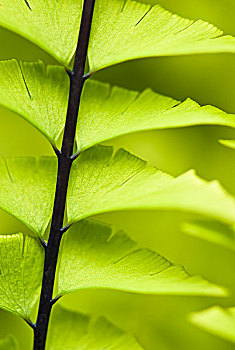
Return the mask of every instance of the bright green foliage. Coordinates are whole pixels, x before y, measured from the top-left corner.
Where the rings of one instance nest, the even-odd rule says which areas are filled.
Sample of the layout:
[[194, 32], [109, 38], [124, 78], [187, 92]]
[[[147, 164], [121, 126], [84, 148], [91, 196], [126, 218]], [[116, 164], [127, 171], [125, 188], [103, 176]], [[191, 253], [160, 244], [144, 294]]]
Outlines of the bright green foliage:
[[78, 34], [82, 5], [82, 1], [72, 0], [49, 0], [1, 0], [0, 23], [1, 26], [15, 32], [36, 44], [53, 56], [60, 62], [66, 65], [68, 65], [74, 53]]
[[190, 321], [195, 325], [210, 333], [235, 343], [235, 307], [227, 309], [223, 309], [217, 305], [206, 310], [199, 312], [192, 313], [190, 316]]
[[184, 174], [176, 178], [174, 178], [152, 167], [147, 167], [144, 161], [121, 149], [113, 155], [113, 148], [105, 146], [96, 146], [82, 153], [72, 166], [68, 192], [67, 207], [68, 205], [68, 221], [74, 222], [86, 217], [100, 213], [120, 210], [141, 209], [180, 210], [194, 212], [227, 222], [234, 222], [235, 202], [234, 198], [224, 191], [217, 181], [209, 183], [199, 178], [191, 171]]
[[[194, 54], [216, 52], [235, 52], [235, 39], [229, 36], [222, 36], [222, 32], [213, 26], [202, 21], [193, 21], [174, 15], [157, 5], [153, 7], [130, 0], [97, 0], [95, 10], [89, 50], [90, 70], [96, 70], [120, 62], [143, 57]], [[72, 0], [65, 1], [59, 0], [48, 1], [44, 0], [1, 0], [0, 25], [23, 36], [49, 53], [64, 65], [68, 66], [75, 51], [81, 12], [82, 1]]]
[[30, 316], [39, 294], [40, 290], [42, 275], [44, 256], [43, 248], [42, 247], [37, 239], [29, 236], [25, 236], [21, 233], [17, 234], [11, 235], [1, 235], [0, 238], [0, 307], [26, 319], [30, 319]]
[[46, 350], [99, 350], [103, 349], [108, 350], [139, 350], [143, 349], [138, 343], [134, 337], [114, 325], [106, 319], [102, 317], [98, 318], [91, 318], [90, 316], [70, 311], [60, 307], [56, 306], [52, 316], [51, 327], [49, 328], [49, 332]]
[[[230, 223], [234, 222], [235, 201], [216, 181], [209, 183], [197, 177], [193, 172], [188, 172], [176, 179], [152, 167], [147, 167], [145, 162], [123, 150], [119, 150], [114, 156], [112, 147], [102, 146], [96, 146], [83, 152], [73, 165], [68, 192], [68, 222], [74, 222], [86, 217], [105, 212], [121, 210], [146, 209], [171, 210], [175, 209], [194, 212]], [[20, 220], [39, 236], [43, 236], [52, 215], [53, 200], [56, 176], [56, 159], [52, 157], [43, 157], [39, 159], [28, 157], [19, 157], [7, 159], [7, 168], [3, 159], [1, 163], [0, 184], [0, 207]]]
[[55, 187], [56, 169], [56, 159], [52, 157], [42, 157], [38, 159], [31, 157], [19, 157], [15, 158], [9, 158], [6, 163], [0, 158], [0, 208], [11, 214], [25, 224], [34, 232], [41, 236], [43, 235], [47, 227], [52, 214], [54, 191]]
[[1, 83], [0, 96], [0, 103], [4, 106], [14, 111], [31, 123], [37, 128], [50, 140], [54, 145], [63, 129], [66, 114], [66, 110], [68, 89], [68, 81], [67, 76], [63, 68], [58, 66], [45, 66], [42, 62], [36, 63], [19, 63], [14, 60], [9, 61], [4, 61], [0, 62], [0, 79]]
[[2, 339], [0, 339], [0, 350], [19, 350], [18, 344], [17, 343], [15, 339], [10, 335], [8, 335], [8, 336]]
[[90, 47], [89, 53], [90, 67], [92, 71], [121, 62], [143, 57], [194, 54], [216, 52], [235, 52], [235, 39], [229, 36], [222, 36], [222, 32], [214, 26], [200, 20], [195, 22], [187, 19], [182, 18], [165, 10], [158, 5], [151, 8], [150, 5], [142, 4], [137, 1], [127, 0], [97, 0], [95, 16], [92, 28]]
[[96, 81], [87, 81], [84, 89], [79, 116], [77, 132], [77, 141], [79, 149], [85, 149], [98, 143], [121, 135], [143, 130], [168, 128], [207, 124], [220, 125], [235, 127], [235, 115], [228, 114], [212, 106], [206, 106], [202, 107], [192, 100], [188, 99], [182, 103], [171, 98], [156, 93], [149, 89], [142, 92], [132, 91], [117, 87], [113, 87], [108, 84], [104, 84]]
[[65, 236], [64, 239], [59, 268], [59, 293], [60, 295], [81, 289], [96, 288], [121, 290], [128, 292], [151, 294], [192, 295], [224, 295], [225, 290], [212, 284], [198, 276], [194, 277], [189, 276], [185, 270], [181, 267], [173, 264], [152, 250], [137, 248], [137, 243], [133, 241], [122, 231], [114, 234], [111, 227], [94, 221], [90, 221], [84, 220], [73, 226]]
[[225, 247], [229, 249], [235, 250], [235, 225], [225, 225], [220, 222], [212, 221], [196, 221], [192, 222], [185, 223], [182, 227], [183, 232], [193, 236]]
[[[181, 103], [171, 98], [156, 93], [149, 89], [142, 92], [132, 91], [92, 80], [86, 82], [81, 102], [77, 131], [77, 140], [78, 148], [83, 150], [103, 141], [125, 134], [137, 131], [155, 129], [179, 127], [206, 124], [221, 125], [235, 127], [235, 116], [224, 112], [212, 106], [201, 107], [195, 102], [189, 99]], [[23, 63], [19, 64], [14, 60], [0, 62], [0, 79], [1, 83], [0, 98], [0, 104], [14, 111], [31, 123], [43, 133], [54, 146], [64, 127], [68, 97], [69, 83], [67, 75], [64, 69], [58, 66], [45, 66], [42, 62], [36, 63]]]
[[219, 142], [223, 145], [229, 148], [235, 149], [235, 140], [220, 140]]
[[[215, 221], [200, 221], [185, 223], [183, 230], [187, 233], [234, 250], [235, 226], [235, 198], [230, 195], [215, 181], [209, 183], [199, 178], [193, 170], [175, 178], [149, 165], [122, 149], [113, 154], [113, 147], [96, 146], [101, 142], [126, 134], [144, 130], [182, 127], [208, 124], [235, 127], [235, 117], [211, 106], [200, 106], [189, 98], [182, 103], [154, 92], [149, 89], [142, 92], [132, 91], [91, 80], [85, 83], [81, 100], [76, 137], [77, 148], [82, 153], [73, 164], [70, 176], [64, 224], [74, 224], [63, 237], [58, 264], [58, 296], [82, 289], [109, 289], [142, 294], [224, 296], [228, 291], [197, 276], [192, 277], [180, 266], [173, 264], [152, 250], [141, 248], [122, 231], [114, 233], [111, 227], [85, 218], [105, 212], [127, 210], [177, 210], [195, 213]], [[18, 114], [34, 126], [55, 146], [59, 146], [64, 126], [68, 102], [69, 80], [65, 69], [71, 66], [78, 36], [83, 0], [0, 0], [0, 25], [26, 38], [53, 56], [62, 66], [47, 66], [43, 63], [19, 63], [14, 60], [0, 62], [0, 104]], [[26, 236], [21, 233], [0, 236], [0, 307], [29, 321], [40, 291], [44, 261], [44, 250], [38, 238], [42, 239], [50, 223], [52, 212], [57, 170], [57, 161], [55, 157], [44, 157], [37, 159], [28, 157], [0, 160], [0, 207], [21, 221], [38, 237]], [[172, 14], [158, 5], [152, 6], [134, 0], [96, 0], [94, 15], [89, 46], [87, 68], [91, 72], [122, 62], [139, 58], [225, 52], [235, 53], [235, 37], [224, 36], [220, 30], [203, 21], [192, 21]], [[47, 350], [142, 350], [136, 339], [102, 318], [96, 319], [56, 307], [54, 311], [47, 343]], [[191, 316], [191, 322], [204, 329], [235, 343], [235, 308], [225, 310], [215, 307]], [[18, 345], [12, 337], [0, 340], [0, 349], [18, 350]], [[223, 145], [235, 149], [235, 140], [220, 140]]]

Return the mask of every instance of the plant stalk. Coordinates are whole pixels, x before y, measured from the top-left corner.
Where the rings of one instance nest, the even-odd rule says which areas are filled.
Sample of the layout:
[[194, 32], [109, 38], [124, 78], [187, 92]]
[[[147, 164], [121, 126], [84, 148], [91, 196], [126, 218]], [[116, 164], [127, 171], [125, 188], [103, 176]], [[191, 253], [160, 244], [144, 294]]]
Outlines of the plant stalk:
[[57, 152], [58, 160], [58, 164], [57, 181], [52, 219], [48, 243], [45, 249], [45, 257], [44, 268], [41, 292], [37, 319], [34, 331], [34, 350], [44, 350], [46, 342], [48, 327], [53, 301], [52, 301], [56, 268], [60, 244], [62, 238], [65, 207], [69, 177], [72, 163], [74, 161], [73, 152], [75, 135], [81, 95], [84, 83], [86, 77], [84, 76], [86, 59], [92, 21], [95, 0], [84, 0], [83, 12], [82, 15], [74, 65], [72, 71], [68, 72], [70, 79], [70, 88], [68, 106], [62, 145], [61, 152]]

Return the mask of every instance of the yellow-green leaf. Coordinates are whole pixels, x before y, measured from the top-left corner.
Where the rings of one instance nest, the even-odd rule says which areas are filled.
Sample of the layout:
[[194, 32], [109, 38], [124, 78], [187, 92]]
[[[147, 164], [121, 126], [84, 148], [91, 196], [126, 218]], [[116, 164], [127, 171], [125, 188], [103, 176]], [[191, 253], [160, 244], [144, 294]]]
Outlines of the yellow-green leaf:
[[[189, 20], [165, 10], [159, 5], [152, 6], [131, 0], [96, 0], [89, 50], [90, 69], [94, 71], [120, 62], [143, 57], [195, 54], [217, 52], [235, 52], [235, 39], [230, 36], [223, 36], [221, 31], [212, 25], [200, 20], [196, 21]], [[82, 1], [72, 0], [64, 1], [53, 0], [49, 1], [45, 0], [1, 0], [0, 25], [26, 38], [46, 51], [64, 65], [68, 66], [75, 52], [82, 9]]]
[[115, 234], [110, 226], [93, 221], [83, 220], [72, 227], [65, 235], [61, 252], [58, 280], [59, 295], [61, 295], [81, 289], [95, 288], [121, 290], [121, 291], [144, 294], [187, 295], [215, 295], [222, 296], [226, 293], [223, 288], [210, 283], [198, 276], [191, 277], [184, 269], [183, 267], [172, 263], [157, 253], [149, 249], [138, 248], [137, 243], [131, 240], [124, 232], [120, 231]]
[[202, 329], [212, 334], [229, 341], [235, 344], [235, 307], [227, 308], [229, 309], [224, 309], [218, 306], [214, 306], [206, 310], [199, 312], [192, 313], [189, 318], [192, 323]]
[[147, 166], [144, 161], [121, 149], [113, 154], [113, 147], [101, 146], [96, 146], [82, 153], [73, 164], [69, 183], [67, 203], [68, 211], [68, 221], [74, 222], [96, 214], [113, 211], [141, 209], [146, 210], [180, 210], [197, 213], [206, 216], [219, 220], [231, 223], [235, 222], [235, 199], [224, 190], [217, 181], [207, 182], [201, 179], [192, 171], [190, 171], [176, 178], [164, 173], [153, 167]]
[[182, 231], [190, 235], [207, 241], [225, 247], [229, 249], [235, 250], [235, 225], [227, 225], [223, 223], [215, 221], [193, 221], [182, 224]]
[[104, 350], [139, 350], [143, 349], [132, 335], [122, 330], [103, 317], [94, 317], [76, 312], [73, 312], [60, 307], [56, 306], [52, 316], [51, 324], [49, 328], [49, 332], [47, 344], [47, 350]]
[[42, 157], [39, 159], [32, 157], [18, 157], [16, 158], [8, 158], [6, 162], [0, 159], [0, 208], [9, 213], [21, 221], [26, 225], [34, 232], [40, 236], [43, 236], [52, 215], [55, 186], [56, 176], [56, 159], [53, 157]]
[[108, 140], [121, 135], [144, 130], [183, 127], [195, 125], [219, 125], [235, 127], [235, 115], [226, 113], [212, 106], [201, 106], [191, 99], [187, 99], [182, 103], [171, 98], [159, 94], [149, 89], [139, 92], [125, 89], [96, 81], [87, 81], [84, 88], [79, 115], [77, 131], [77, 141], [79, 149], [85, 149], [103, 141]]
[[17, 113], [41, 131], [50, 141], [54, 146], [63, 129], [66, 115], [67, 103], [69, 87], [69, 81], [64, 69], [58, 66], [45, 66], [42, 62], [34, 63], [19, 63], [14, 60], [0, 62], [0, 104], [8, 108]]
[[212, 25], [201, 20], [195, 21], [183, 18], [164, 9], [158, 5], [152, 6], [135, 1], [129, 0], [98, 0], [96, 3], [96, 10], [92, 29], [89, 54], [90, 67], [92, 71], [128, 60], [147, 57], [162, 56], [170, 56], [194, 54], [222, 52], [230, 52], [235, 53], [235, 39], [230, 36], [223, 36], [223, 32]]
[[46, 51], [63, 64], [68, 65], [74, 53], [78, 35], [82, 6], [82, 0], [68, 0], [64, 1], [60, 0], [1, 0], [0, 25], [26, 38]]
[[[235, 128], [235, 116], [224, 112], [212, 106], [201, 106], [188, 98], [182, 103], [169, 97], [161, 95], [149, 89], [139, 92], [133, 91], [92, 80], [86, 82], [83, 91], [78, 119], [76, 139], [79, 150], [84, 150], [98, 143], [126, 134], [144, 130], [181, 127], [196, 125], [221, 125]], [[68, 100], [69, 82], [68, 77], [64, 69], [59, 66], [45, 66], [42, 62], [18, 64], [15, 60], [0, 62], [0, 104], [17, 113], [33, 125], [45, 135], [51, 143], [55, 146], [64, 128]]]
[[18, 233], [19, 234], [5, 235], [0, 235], [0, 307], [24, 318], [29, 320], [31, 314], [40, 292], [44, 258], [44, 251], [38, 239]]

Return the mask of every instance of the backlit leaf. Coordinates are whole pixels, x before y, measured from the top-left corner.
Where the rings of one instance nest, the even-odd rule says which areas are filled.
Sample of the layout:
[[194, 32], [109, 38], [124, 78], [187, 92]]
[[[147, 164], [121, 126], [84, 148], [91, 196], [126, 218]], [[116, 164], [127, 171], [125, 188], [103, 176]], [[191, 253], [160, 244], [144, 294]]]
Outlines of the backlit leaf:
[[[128, 210], [179, 210], [197, 213], [209, 217], [228, 223], [234, 223], [235, 200], [215, 181], [209, 183], [196, 176], [192, 170], [176, 178], [160, 171], [153, 167], [146, 166], [146, 162], [121, 149], [113, 155], [113, 147], [101, 146], [96, 146], [83, 152], [73, 164], [69, 183], [67, 203], [68, 221], [74, 222], [96, 214], [113, 211]], [[2, 160], [0, 164], [1, 169], [0, 176], [0, 208], [13, 215], [40, 236], [44, 234], [52, 215], [57, 166], [55, 157], [42, 157], [38, 159], [31, 157], [8, 158], [7, 164]]]
[[[128, 0], [96, 0], [89, 50], [89, 58], [91, 70], [95, 70], [121, 62], [143, 57], [194, 54], [216, 52], [235, 52], [235, 39], [230, 36], [223, 36], [221, 31], [212, 25], [202, 21], [192, 21], [166, 11], [158, 5], [152, 7], [136, 1]], [[82, 9], [82, 1], [72, 0], [65, 1], [57, 0], [1, 0], [0, 25], [26, 38], [46, 51], [54, 57], [61, 63], [68, 66], [75, 52]]]
[[75, 312], [70, 311], [60, 307], [56, 306], [52, 316], [51, 325], [49, 328], [49, 332], [46, 350], [99, 350], [103, 349], [108, 350], [139, 350], [143, 349], [138, 343], [134, 337], [128, 333], [126, 333], [103, 317], [97, 318]]
[[58, 66], [45, 66], [42, 62], [34, 63], [23, 63], [19, 64], [14, 60], [9, 61], [0, 61], [0, 103], [18, 114], [31, 123], [43, 133], [50, 141], [54, 146], [63, 128], [66, 115], [67, 103], [67, 96], [69, 87], [67, 77], [63, 68]]
[[92, 28], [89, 55], [91, 70], [95, 70], [128, 60], [147, 57], [195, 54], [218, 52], [230, 52], [235, 53], [235, 39], [230, 36], [223, 36], [221, 31], [212, 25], [200, 20], [196, 21], [186, 19], [165, 10], [159, 5], [153, 6], [130, 0], [98, 0], [96, 4], [95, 16]]
[[53, 157], [42, 157], [38, 159], [31, 157], [19, 157], [15, 158], [8, 158], [6, 162], [0, 159], [0, 208], [11, 214], [25, 224], [34, 232], [41, 236], [44, 234], [50, 220], [52, 214], [56, 175], [56, 159]]
[[160, 255], [153, 251], [148, 249], [138, 248], [137, 243], [133, 241], [122, 231], [114, 234], [111, 227], [94, 221], [83, 220], [72, 227], [66, 234], [64, 238], [59, 268], [59, 294], [61, 295], [81, 289], [97, 288], [118, 290], [136, 293], [177, 295], [224, 295], [224, 289], [210, 283], [198, 276], [192, 278], [182, 267], [173, 264]]
[[[79, 114], [76, 138], [79, 150], [86, 149], [96, 144], [124, 134], [145, 130], [181, 127], [207, 124], [235, 127], [235, 116], [224, 112], [212, 106], [201, 106], [189, 99], [181, 103], [171, 98], [159, 94], [149, 89], [142, 92], [132, 91], [93, 80], [85, 82]], [[0, 104], [17, 113], [37, 128], [55, 145], [64, 128], [67, 106], [69, 86], [68, 78], [64, 68], [57, 66], [45, 66], [42, 62], [34, 63], [23, 63], [19, 64], [14, 60], [0, 62]]]
[[227, 222], [234, 223], [235, 202], [234, 198], [225, 191], [217, 181], [207, 182], [197, 177], [192, 170], [176, 178], [164, 173], [153, 167], [146, 166], [146, 162], [121, 149], [113, 155], [113, 148], [105, 146], [96, 146], [84, 152], [83, 152], [73, 164], [69, 183], [67, 204], [68, 210], [68, 221], [74, 222], [92, 215], [113, 211], [140, 209], [151, 210], [155, 209], [162, 210], [181, 210], [200, 214]]
[[24, 318], [28, 320], [39, 295], [42, 276], [44, 256], [43, 249], [38, 239], [29, 236], [25, 236], [21, 233], [17, 234], [9, 235], [0, 235], [0, 307]]
[[85, 149], [103, 141], [125, 134], [138, 131], [156, 129], [182, 127], [196, 125], [219, 125], [235, 127], [235, 115], [226, 113], [212, 106], [204, 106], [202, 107], [190, 99], [188, 99], [181, 103], [171, 98], [159, 94], [149, 89], [142, 92], [132, 91], [102, 83], [95, 81], [87, 81], [84, 90], [81, 102], [77, 131], [77, 140], [79, 149]]
[[235, 343], [235, 307], [227, 308], [229, 309], [224, 309], [218, 306], [214, 306], [206, 310], [199, 312], [192, 313], [190, 316], [190, 320], [193, 324], [206, 331], [212, 334], [229, 341]]
[[68, 65], [74, 53], [78, 35], [82, 6], [82, 1], [72, 0], [65, 0], [67, 1], [57, 0], [1, 0], [0, 25], [26, 38], [46, 51], [63, 64]]
[[184, 232], [197, 238], [199, 238], [215, 244], [223, 246], [229, 249], [235, 250], [235, 225], [226, 225], [222, 223], [218, 222], [208, 221], [194, 221], [183, 224], [182, 228], [183, 232]]

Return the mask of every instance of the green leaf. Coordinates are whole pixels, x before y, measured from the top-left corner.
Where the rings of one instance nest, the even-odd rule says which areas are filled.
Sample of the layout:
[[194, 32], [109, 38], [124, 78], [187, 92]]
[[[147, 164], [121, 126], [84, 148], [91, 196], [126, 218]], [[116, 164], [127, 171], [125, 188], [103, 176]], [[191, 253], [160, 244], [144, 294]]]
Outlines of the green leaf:
[[39, 159], [32, 157], [19, 157], [15, 158], [8, 158], [6, 163], [0, 158], [0, 208], [9, 213], [21, 221], [37, 234], [43, 236], [50, 220], [52, 214], [56, 175], [56, 159], [53, 157], [42, 157]]
[[[80, 150], [86, 149], [96, 144], [124, 134], [145, 130], [180, 127], [207, 124], [235, 127], [235, 116], [224, 112], [212, 106], [206, 106], [202, 107], [195, 102], [189, 99], [181, 103], [171, 98], [156, 93], [149, 89], [142, 92], [133, 91], [92, 80], [86, 82], [82, 96], [77, 129], [77, 143]], [[45, 66], [42, 62], [34, 63], [23, 63], [19, 64], [14, 60], [0, 62], [0, 79], [1, 83], [0, 96], [0, 104], [17, 113], [33, 125], [45, 135], [54, 146], [63, 130], [65, 121], [69, 87], [68, 77], [64, 69], [58, 66]]]
[[181, 55], [220, 52], [230, 52], [235, 53], [235, 39], [230, 36], [222, 36], [223, 32], [212, 25], [200, 20], [194, 21], [182, 18], [165, 10], [160, 5], [152, 6], [129, 0], [98, 0], [96, 4], [95, 18], [92, 27], [89, 55], [90, 67], [92, 71], [125, 61], [144, 57]]
[[0, 350], [18, 350], [19, 348], [18, 344], [14, 337], [10, 335], [6, 336], [5, 338], [1, 339], [0, 340]]
[[206, 331], [212, 334], [229, 341], [235, 343], [235, 307], [224, 309], [218, 306], [214, 306], [206, 310], [199, 312], [192, 313], [190, 316], [190, 320], [193, 324]]
[[94, 221], [83, 220], [72, 227], [65, 236], [63, 242], [63, 248], [61, 253], [58, 280], [59, 295], [61, 295], [81, 289], [97, 288], [118, 290], [135, 293], [177, 295], [215, 295], [222, 296], [225, 294], [225, 290], [206, 281], [199, 276], [191, 277], [182, 267], [173, 264], [152, 250], [138, 248], [137, 243], [131, 240], [125, 233], [121, 231], [114, 234], [111, 227]]
[[[217, 52], [235, 52], [235, 39], [230, 36], [222, 36], [222, 32], [214, 26], [200, 20], [195, 22], [173, 14], [157, 5], [152, 7], [136, 1], [128, 0], [96, 0], [89, 50], [89, 58], [91, 70], [95, 70], [121, 62], [143, 57], [195, 54]], [[45, 0], [1, 0], [0, 25], [26, 38], [46, 51], [54, 57], [61, 63], [68, 66], [75, 52], [82, 9], [82, 1], [73, 0], [63, 1], [53, 0], [49, 1]]]
[[181, 103], [169, 97], [164, 96], [147, 89], [142, 92], [132, 91], [102, 83], [95, 81], [87, 81], [85, 85], [80, 108], [77, 132], [77, 141], [79, 149], [85, 149], [103, 141], [108, 140], [121, 135], [143, 130], [181, 127], [207, 124], [235, 127], [235, 115], [226, 113], [212, 106], [201, 106], [189, 99]]
[[43, 249], [38, 239], [18, 233], [18, 234], [0, 236], [0, 307], [24, 318], [25, 319], [29, 320], [31, 314], [40, 292], [43, 267], [44, 255]]
[[56, 58], [60, 62], [68, 66], [69, 63], [75, 51], [79, 28], [82, 6], [82, 1], [72, 0], [61, 1], [55, 0], [1, 0], [0, 22], [0, 26], [4, 27], [24, 37], [40, 47]]
[[46, 350], [99, 350], [103, 349], [108, 350], [139, 350], [143, 349], [132, 335], [123, 331], [103, 317], [97, 318], [75, 312], [70, 311], [60, 307], [56, 306], [53, 314], [51, 324], [49, 328], [49, 332]]
[[[234, 223], [235, 200], [215, 181], [209, 183], [196, 176], [192, 171], [175, 178], [152, 167], [148, 167], [144, 161], [120, 149], [114, 156], [112, 147], [102, 146], [96, 146], [82, 153], [74, 163], [71, 172], [71, 177], [69, 182], [67, 208], [68, 206], [68, 222], [74, 222], [93, 215], [105, 212], [113, 211], [143, 209], [148, 210], [156, 209], [161, 210], [180, 210], [198, 213], [225, 222]], [[42, 157], [38, 159], [31, 157], [8, 158], [6, 165], [2, 159], [0, 165], [0, 208], [11, 214], [21, 221], [39, 236], [43, 236], [51, 218], [52, 214], [56, 177], [56, 170], [57, 166], [55, 157]]]
[[0, 61], [0, 79], [1, 83], [0, 96], [0, 104], [8, 108], [17, 113], [36, 127], [48, 138], [54, 146], [63, 129], [66, 115], [67, 102], [67, 98], [69, 87], [69, 82], [63, 68], [58, 66], [45, 66], [42, 62], [34, 63], [23, 63], [19, 64], [14, 60], [9, 61]]
[[92, 215], [113, 211], [141, 209], [150, 210], [156, 209], [161, 210], [181, 210], [200, 214], [230, 223], [234, 223], [235, 202], [234, 198], [225, 191], [216, 180], [209, 183], [196, 176], [192, 170], [176, 178], [164, 173], [153, 167], [146, 166], [146, 162], [121, 149], [113, 155], [113, 148], [105, 146], [96, 146], [82, 153], [79, 157], [73, 164], [69, 183], [67, 203], [68, 211], [68, 221], [74, 222]]
[[229, 148], [235, 149], [235, 140], [219, 140], [220, 143], [225, 146]]
[[235, 250], [235, 225], [226, 225], [222, 223], [218, 222], [208, 221], [193, 221], [189, 222], [183, 224], [182, 228], [183, 232], [184, 232], [190, 235], [207, 241], [225, 247], [229, 249]]

